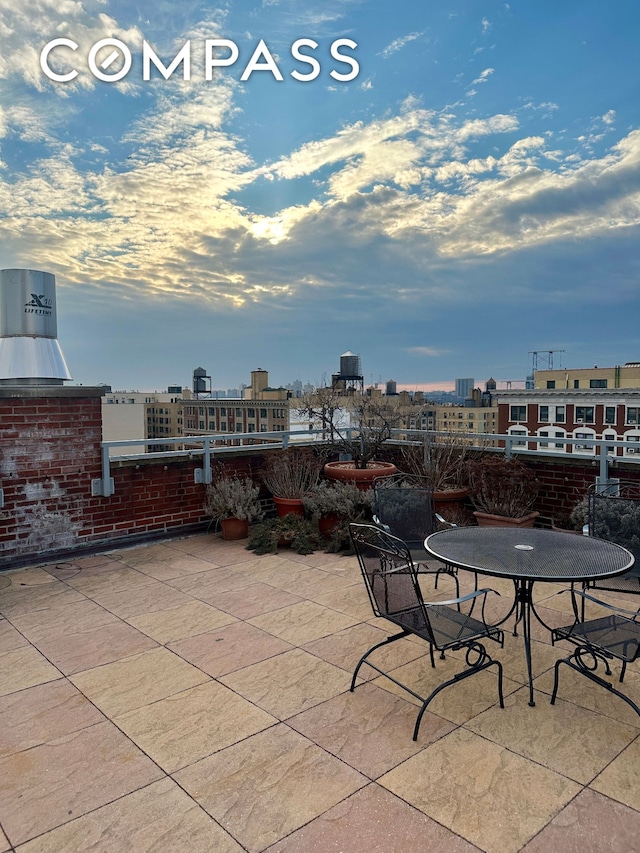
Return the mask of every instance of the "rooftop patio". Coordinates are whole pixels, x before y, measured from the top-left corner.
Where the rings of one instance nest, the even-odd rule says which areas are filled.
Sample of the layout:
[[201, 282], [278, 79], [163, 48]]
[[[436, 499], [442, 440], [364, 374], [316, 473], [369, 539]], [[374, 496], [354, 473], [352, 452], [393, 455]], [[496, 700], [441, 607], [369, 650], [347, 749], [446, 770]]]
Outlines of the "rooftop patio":
[[[372, 614], [355, 558], [316, 553], [306, 557], [282, 550], [277, 555], [256, 557], [240, 543], [223, 542], [217, 535], [200, 535], [0, 574], [0, 851], [205, 851], [389, 853], [411, 850], [496, 853], [637, 851], [640, 823], [640, 718], [623, 702], [564, 667], [557, 704], [550, 706], [553, 664], [563, 650], [551, 647], [548, 632], [534, 624], [533, 659], [537, 705], [529, 708], [522, 638], [507, 634], [504, 650], [490, 646], [505, 668], [505, 709], [498, 707], [494, 673], [483, 673], [439, 693], [424, 716], [417, 744], [411, 739], [417, 708], [413, 699], [363, 667], [364, 683], [350, 694], [350, 676], [358, 657], [387, 630]], [[444, 680], [461, 663], [453, 653], [431, 670], [424, 642], [407, 638], [378, 655], [422, 692]], [[569, 623], [569, 596], [557, 596], [558, 585], [538, 584], [533, 591], [537, 606], [550, 626]], [[506, 613], [514, 597], [511, 583], [484, 577], [483, 584], [503, 593], [492, 605], [494, 617]], [[629, 669], [625, 691], [640, 702], [640, 673]], [[441, 577], [437, 594], [450, 597], [454, 589], [449, 578]], [[426, 599], [435, 597], [432, 576], [423, 578]]]

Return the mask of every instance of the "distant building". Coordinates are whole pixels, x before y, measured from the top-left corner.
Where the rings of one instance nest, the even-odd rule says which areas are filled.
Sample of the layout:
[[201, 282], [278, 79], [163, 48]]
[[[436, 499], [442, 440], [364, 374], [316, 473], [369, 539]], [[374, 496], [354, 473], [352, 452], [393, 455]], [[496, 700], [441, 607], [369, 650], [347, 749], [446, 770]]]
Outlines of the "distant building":
[[470, 397], [474, 388], [474, 378], [459, 378], [455, 380], [455, 395], [462, 400], [465, 400]]
[[604, 368], [596, 366], [592, 368], [537, 370], [534, 375], [534, 389], [539, 390], [543, 389], [552, 390], [565, 390], [635, 388], [640, 388], [640, 362], [628, 362], [624, 365]]
[[612, 447], [609, 452], [614, 455], [637, 456], [640, 452], [640, 388], [579, 388], [572, 389], [540, 389], [499, 393], [498, 401], [499, 417], [499, 432], [521, 437], [519, 443], [531, 449], [543, 449], [585, 455], [595, 455], [595, 448], [586, 444], [566, 445], [564, 438], [626, 440], [638, 445], [623, 449]]
[[[108, 391], [102, 399], [102, 436], [104, 441], [118, 441], [132, 439], [175, 437], [182, 435], [182, 401], [187, 396], [191, 396], [189, 389], [183, 389], [179, 386], [171, 386], [166, 393], [160, 392]], [[144, 452], [147, 448], [154, 451], [165, 449], [178, 449], [173, 446], [150, 446], [146, 448], [139, 445], [130, 445], [112, 448], [111, 456], [119, 456]]]

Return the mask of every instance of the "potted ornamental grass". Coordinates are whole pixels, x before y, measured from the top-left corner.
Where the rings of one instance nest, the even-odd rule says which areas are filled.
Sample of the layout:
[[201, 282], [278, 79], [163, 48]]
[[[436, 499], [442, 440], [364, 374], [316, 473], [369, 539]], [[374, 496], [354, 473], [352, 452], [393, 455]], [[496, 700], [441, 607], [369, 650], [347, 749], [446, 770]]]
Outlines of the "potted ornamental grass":
[[362, 491], [355, 484], [348, 482], [322, 480], [303, 498], [304, 508], [309, 515], [318, 519], [318, 526], [321, 534], [326, 538], [330, 538], [333, 532], [340, 524], [361, 521], [371, 517], [373, 509], [373, 490]]
[[424, 477], [432, 486], [434, 506], [437, 512], [447, 513], [454, 507], [462, 507], [463, 503], [470, 493], [467, 464], [470, 446], [461, 442], [460, 437], [452, 433], [445, 434], [430, 434], [417, 443], [406, 446], [402, 449], [403, 469], [409, 473]]
[[226, 540], [235, 540], [247, 538], [248, 534], [249, 522], [262, 520], [264, 513], [259, 502], [260, 487], [248, 476], [230, 476], [220, 472], [211, 484], [207, 484], [204, 506], [205, 513], [214, 521], [219, 523], [222, 533], [222, 538]]
[[532, 509], [538, 496], [541, 486], [533, 471], [516, 459], [508, 459], [503, 456], [487, 456], [469, 464], [469, 474], [471, 490], [471, 499], [476, 509], [473, 514], [480, 526], [507, 526], [532, 527], [540, 513]]
[[266, 457], [262, 477], [264, 483], [272, 494], [277, 513], [281, 516], [291, 513], [304, 516], [303, 497], [318, 484], [322, 467], [322, 460], [309, 448], [291, 447], [283, 450], [270, 452]]

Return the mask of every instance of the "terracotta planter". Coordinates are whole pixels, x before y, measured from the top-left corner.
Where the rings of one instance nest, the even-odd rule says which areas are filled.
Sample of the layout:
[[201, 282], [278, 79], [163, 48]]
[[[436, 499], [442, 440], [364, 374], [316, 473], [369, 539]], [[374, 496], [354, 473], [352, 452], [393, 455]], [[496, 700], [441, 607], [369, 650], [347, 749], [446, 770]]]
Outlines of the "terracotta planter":
[[397, 467], [391, 463], [376, 461], [368, 462], [366, 469], [357, 469], [353, 461], [335, 462], [326, 463], [324, 467], [324, 474], [329, 479], [350, 482], [354, 483], [359, 489], [364, 490], [371, 488], [375, 479], [390, 476], [397, 473]]
[[448, 507], [455, 505], [462, 507], [464, 500], [470, 495], [470, 489], [466, 488], [456, 488], [441, 490], [434, 490], [433, 495], [433, 499], [435, 511], [445, 516]]
[[319, 532], [326, 538], [330, 538], [331, 534], [340, 522], [340, 515], [335, 512], [332, 512], [321, 515], [318, 521]]
[[565, 528], [557, 526], [552, 523], [551, 528], [554, 531], [559, 532], [570, 533], [578, 535], [583, 535], [582, 531], [578, 530]]
[[276, 507], [278, 517], [283, 517], [288, 514], [294, 514], [304, 517], [304, 507], [302, 499], [297, 498], [291, 499], [273, 496], [273, 500]]
[[220, 520], [220, 524], [222, 532], [222, 538], [225, 540], [240, 540], [248, 537], [248, 532], [249, 524], [248, 519], [226, 518]]
[[479, 526], [517, 527], [526, 528], [533, 528], [536, 518], [541, 514], [535, 511], [519, 518], [510, 518], [506, 516], [496, 515], [479, 511], [474, 511], [473, 514], [476, 518]]

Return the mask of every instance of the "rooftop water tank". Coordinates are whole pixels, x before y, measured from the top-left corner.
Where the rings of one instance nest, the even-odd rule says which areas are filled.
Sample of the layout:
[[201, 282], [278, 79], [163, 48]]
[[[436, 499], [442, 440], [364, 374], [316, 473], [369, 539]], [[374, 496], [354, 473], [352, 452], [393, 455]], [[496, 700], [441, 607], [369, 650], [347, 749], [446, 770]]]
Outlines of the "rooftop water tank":
[[60, 385], [64, 382], [72, 379], [57, 338], [57, 322], [55, 276], [47, 272], [25, 269], [6, 269], [0, 271], [0, 385]]

